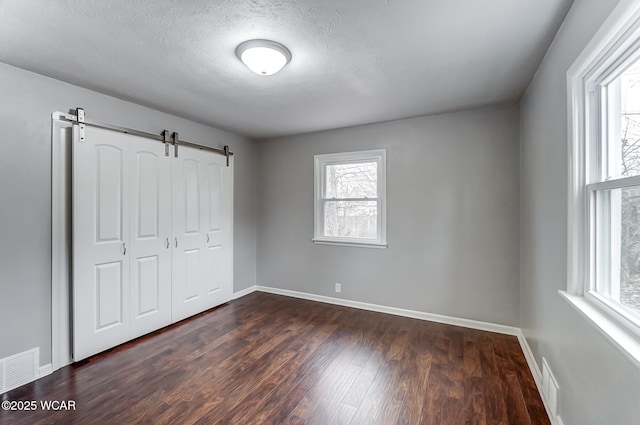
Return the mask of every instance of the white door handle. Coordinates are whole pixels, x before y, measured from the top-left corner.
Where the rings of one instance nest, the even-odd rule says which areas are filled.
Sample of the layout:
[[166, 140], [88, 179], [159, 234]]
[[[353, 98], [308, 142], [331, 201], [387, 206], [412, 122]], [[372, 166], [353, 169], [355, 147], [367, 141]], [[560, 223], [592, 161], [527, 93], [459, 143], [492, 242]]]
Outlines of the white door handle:
[[169, 239], [167, 236], [166, 241], [166, 249], [168, 249], [170, 245]]
[[177, 249], [178, 246], [178, 242], [177, 237], [174, 237], [174, 244]]
[[122, 254], [123, 256], [126, 255], [126, 243], [123, 243], [121, 249]]
[[209, 234], [207, 234], [206, 237], [206, 242], [209, 243]]

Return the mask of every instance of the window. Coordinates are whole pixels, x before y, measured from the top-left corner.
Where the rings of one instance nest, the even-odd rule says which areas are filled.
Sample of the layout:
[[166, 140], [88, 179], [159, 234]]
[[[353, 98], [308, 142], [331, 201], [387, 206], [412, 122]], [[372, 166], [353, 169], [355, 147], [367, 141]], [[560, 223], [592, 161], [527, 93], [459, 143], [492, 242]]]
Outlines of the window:
[[594, 99], [600, 99], [593, 113], [594, 132], [598, 130], [588, 153], [594, 157], [594, 166], [587, 180], [587, 195], [592, 224], [588, 239], [592, 254], [593, 270], [588, 282], [587, 292], [635, 323], [640, 325], [640, 61], [634, 57], [596, 79], [593, 92]]
[[386, 247], [386, 150], [372, 150], [367, 151], [321, 155], [316, 155], [314, 171], [315, 180], [314, 215], [314, 242], [319, 243], [376, 247]]
[[569, 157], [570, 161], [568, 219], [568, 291], [562, 294], [635, 360], [640, 362], [640, 5], [636, 2], [621, 2], [568, 72], [569, 132]]

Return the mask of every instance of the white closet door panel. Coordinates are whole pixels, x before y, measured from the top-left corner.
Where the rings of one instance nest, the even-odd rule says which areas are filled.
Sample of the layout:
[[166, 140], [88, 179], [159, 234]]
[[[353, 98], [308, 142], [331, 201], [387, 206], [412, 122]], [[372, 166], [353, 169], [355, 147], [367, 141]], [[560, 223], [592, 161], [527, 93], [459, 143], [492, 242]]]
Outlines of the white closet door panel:
[[119, 242], [123, 241], [123, 221], [125, 212], [123, 208], [124, 195], [123, 191], [124, 185], [123, 180], [125, 163], [124, 152], [122, 148], [107, 144], [102, 144], [94, 146], [95, 174], [95, 195], [96, 207], [94, 211], [96, 227], [95, 241], [98, 243]]
[[140, 151], [135, 153], [134, 162], [134, 168], [135, 182], [134, 195], [135, 207], [133, 212], [136, 220], [134, 229], [134, 233], [137, 240], [142, 240], [150, 238], [156, 239], [160, 237], [159, 218], [161, 211], [160, 192], [162, 191], [160, 169], [160, 162], [162, 158], [159, 154], [155, 154], [151, 152]]
[[202, 266], [205, 235], [202, 210], [203, 180], [203, 164], [201, 150], [182, 147], [179, 150], [179, 158], [172, 158], [172, 229], [173, 233], [172, 250], [172, 321], [175, 322], [203, 311], [203, 273]]
[[184, 292], [182, 301], [186, 303], [194, 301], [200, 297], [200, 283], [202, 274], [201, 271], [201, 253], [199, 249], [184, 250], [185, 266], [184, 274], [181, 279], [184, 283]]
[[204, 152], [205, 163], [204, 196], [204, 210], [206, 234], [205, 242], [206, 248], [204, 252], [204, 296], [205, 308], [210, 308], [229, 301], [232, 295], [232, 265], [231, 220], [232, 208], [231, 167], [226, 167], [226, 157], [208, 152]]
[[131, 268], [130, 274], [131, 288], [131, 339], [167, 325], [171, 323], [171, 252], [170, 248], [171, 228], [171, 160], [165, 154], [164, 145], [155, 141], [134, 136], [130, 139], [131, 203], [131, 238], [130, 242]]
[[209, 160], [207, 164], [207, 199], [208, 231], [220, 231], [223, 227], [223, 209], [224, 205], [223, 194], [223, 185], [224, 181], [223, 174], [225, 165], [223, 163], [225, 159], [209, 154]]
[[208, 246], [206, 252], [206, 258], [205, 262], [206, 272], [206, 296], [216, 296], [216, 293], [223, 289], [223, 247], [219, 245], [217, 246]]
[[74, 360], [79, 360], [126, 341], [129, 337], [129, 261], [125, 251], [128, 247], [129, 221], [128, 207], [129, 203], [127, 183], [129, 177], [127, 163], [128, 148], [126, 135], [95, 128], [86, 128], [86, 142], [80, 142], [75, 133], [73, 145], [73, 293], [74, 315]]
[[122, 324], [124, 320], [123, 315], [123, 306], [124, 302], [123, 285], [124, 271], [122, 267], [123, 262], [118, 261], [110, 263], [95, 265], [95, 281], [94, 279], [96, 298], [96, 330], [101, 330]]
[[132, 287], [134, 278], [137, 282], [131, 294], [135, 297], [137, 302], [132, 302], [132, 306], [135, 310], [135, 319], [143, 318], [151, 314], [157, 313], [161, 310], [160, 301], [160, 296], [161, 288], [159, 284], [161, 275], [160, 270], [160, 259], [158, 255], [146, 257], [136, 258], [136, 264], [134, 272], [134, 276], [132, 276]]
[[182, 235], [199, 235], [201, 231], [201, 213], [200, 202], [202, 179], [200, 174], [201, 164], [199, 160], [187, 158], [182, 161], [182, 198], [182, 206], [184, 210], [184, 220], [181, 231]]

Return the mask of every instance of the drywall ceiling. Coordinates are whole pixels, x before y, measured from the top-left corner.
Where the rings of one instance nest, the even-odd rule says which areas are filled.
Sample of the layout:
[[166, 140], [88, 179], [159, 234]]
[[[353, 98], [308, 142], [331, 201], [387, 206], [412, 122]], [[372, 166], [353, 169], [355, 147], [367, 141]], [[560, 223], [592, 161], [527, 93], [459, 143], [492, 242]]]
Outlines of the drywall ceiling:
[[[246, 0], [166, 0], [142, 1], [120, 0], [0, 0], [0, 61], [64, 81], [249, 136], [262, 137], [299, 133], [397, 119], [519, 100], [573, 0]], [[252, 38], [271, 39], [285, 44], [293, 54], [292, 62], [279, 73], [265, 78], [251, 73], [234, 55], [237, 44]]]

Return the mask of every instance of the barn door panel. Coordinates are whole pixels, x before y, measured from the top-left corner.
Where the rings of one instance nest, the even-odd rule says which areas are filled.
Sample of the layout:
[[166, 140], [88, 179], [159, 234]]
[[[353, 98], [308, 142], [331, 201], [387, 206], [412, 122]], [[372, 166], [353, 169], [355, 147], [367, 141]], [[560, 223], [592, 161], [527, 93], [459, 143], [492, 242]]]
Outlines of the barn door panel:
[[130, 187], [131, 201], [130, 248], [131, 262], [130, 266], [131, 304], [131, 338], [136, 337], [160, 328], [171, 323], [171, 251], [170, 247], [171, 229], [171, 158], [165, 155], [165, 146], [153, 140], [132, 136], [130, 143], [130, 160], [131, 180]]
[[128, 140], [127, 135], [95, 128], [87, 128], [85, 141], [81, 142], [75, 136], [73, 146], [73, 294], [74, 318], [74, 360], [79, 360], [123, 342], [129, 339], [130, 284], [129, 277], [129, 258], [127, 254], [129, 247], [129, 195]]

